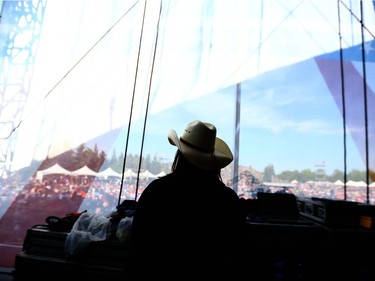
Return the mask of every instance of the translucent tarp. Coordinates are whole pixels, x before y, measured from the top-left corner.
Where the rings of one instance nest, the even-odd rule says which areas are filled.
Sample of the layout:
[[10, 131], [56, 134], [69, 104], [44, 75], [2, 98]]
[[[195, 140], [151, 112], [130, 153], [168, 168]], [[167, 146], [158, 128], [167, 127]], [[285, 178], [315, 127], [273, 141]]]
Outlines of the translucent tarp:
[[[1, 90], [0, 131], [1, 167], [0, 244], [5, 245], [3, 253], [20, 251], [27, 227], [43, 222], [48, 215], [63, 216], [66, 212], [87, 210], [96, 213], [110, 213], [121, 199], [135, 199], [153, 177], [143, 177], [145, 170], [154, 175], [168, 173], [176, 149], [167, 142], [168, 131], [173, 128], [180, 134], [188, 122], [197, 119], [215, 124], [219, 136], [227, 141], [235, 155], [235, 162], [222, 172], [224, 180], [242, 196], [248, 197], [257, 181], [297, 183], [294, 192], [298, 194], [374, 203], [375, 199], [367, 185], [375, 179], [370, 177], [375, 168], [374, 126], [375, 70], [375, 17], [373, 1], [281, 0], [257, 1], [238, 0], [204, 1], [172, 0], [168, 1], [82, 0], [68, 1], [38, 0], [32, 1], [3, 1], [0, 25], [1, 48], [0, 64]], [[71, 172], [86, 166], [95, 172], [91, 175], [52, 175], [46, 177], [39, 173], [57, 163]], [[366, 187], [345, 187], [333, 184], [338, 180], [345, 182], [352, 180], [366, 182]], [[109, 167], [122, 177], [93, 176]]]

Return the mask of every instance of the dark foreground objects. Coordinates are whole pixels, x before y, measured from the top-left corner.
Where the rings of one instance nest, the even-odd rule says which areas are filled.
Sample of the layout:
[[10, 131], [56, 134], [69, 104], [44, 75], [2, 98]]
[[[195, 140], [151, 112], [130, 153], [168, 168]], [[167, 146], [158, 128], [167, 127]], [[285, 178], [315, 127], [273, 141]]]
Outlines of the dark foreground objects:
[[156, 278], [168, 278], [179, 279], [233, 277], [241, 271], [241, 267], [238, 263], [241, 257], [242, 231], [245, 224], [245, 214], [241, 200], [233, 190], [225, 185], [221, 180], [220, 171], [232, 161], [233, 157], [231, 151], [224, 141], [216, 137], [216, 129], [214, 125], [197, 121], [190, 122], [182, 135], [179, 139], [175, 131], [171, 130], [168, 137], [170, 143], [178, 148], [174, 161], [171, 173], [150, 183], [143, 192], [138, 202], [133, 221], [132, 238], [128, 269], [133, 277], [140, 279], [149, 277]]

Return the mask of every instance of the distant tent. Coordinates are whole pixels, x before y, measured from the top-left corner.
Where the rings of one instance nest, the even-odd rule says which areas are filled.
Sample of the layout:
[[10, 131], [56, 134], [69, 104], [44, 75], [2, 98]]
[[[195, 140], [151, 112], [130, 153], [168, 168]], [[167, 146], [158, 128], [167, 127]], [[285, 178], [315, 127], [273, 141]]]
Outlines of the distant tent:
[[81, 168], [71, 172], [71, 175], [80, 176], [86, 175], [87, 176], [96, 176], [97, 174], [97, 173], [86, 166], [84, 166]]
[[157, 176], [149, 171], [150, 170], [145, 170], [144, 172], [140, 173], [140, 178], [148, 178], [146, 179], [151, 178], [157, 178]]
[[347, 186], [356, 187], [365, 187], [368, 185], [363, 181], [355, 181], [349, 180], [346, 184]]
[[115, 171], [110, 167], [108, 167], [108, 168], [104, 170], [97, 173], [97, 176], [105, 178], [112, 177], [117, 177], [121, 178], [122, 175], [119, 173]]
[[52, 166], [46, 169], [38, 171], [44, 176], [47, 175], [55, 174], [66, 175], [70, 175], [71, 173], [70, 171], [62, 167], [57, 163]]
[[158, 178], [166, 175], [167, 174], [163, 171], [159, 172], [158, 174], [154, 175]]
[[334, 182], [334, 185], [338, 186], [342, 186], [345, 184], [340, 180], [338, 180]]
[[137, 175], [137, 173], [136, 173], [129, 168], [129, 169], [125, 171], [124, 176], [125, 178], [129, 178], [136, 177]]
[[367, 183], [363, 181], [358, 181], [357, 184], [357, 186], [362, 187], [367, 187]]

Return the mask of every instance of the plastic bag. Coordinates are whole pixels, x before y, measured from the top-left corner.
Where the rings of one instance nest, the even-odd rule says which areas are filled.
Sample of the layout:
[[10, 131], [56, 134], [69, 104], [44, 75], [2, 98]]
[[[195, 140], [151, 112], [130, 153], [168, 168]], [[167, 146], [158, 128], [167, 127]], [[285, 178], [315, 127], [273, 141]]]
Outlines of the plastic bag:
[[107, 238], [111, 236], [111, 222], [109, 218], [102, 215], [99, 215], [87, 213], [82, 213], [74, 224], [71, 230], [67, 236], [65, 243], [65, 253], [67, 257], [71, 257], [80, 253], [90, 242], [106, 240]]
[[130, 237], [132, 225], [133, 217], [125, 217], [120, 220], [117, 226], [116, 233], [116, 237], [119, 241], [124, 242], [126, 242]]

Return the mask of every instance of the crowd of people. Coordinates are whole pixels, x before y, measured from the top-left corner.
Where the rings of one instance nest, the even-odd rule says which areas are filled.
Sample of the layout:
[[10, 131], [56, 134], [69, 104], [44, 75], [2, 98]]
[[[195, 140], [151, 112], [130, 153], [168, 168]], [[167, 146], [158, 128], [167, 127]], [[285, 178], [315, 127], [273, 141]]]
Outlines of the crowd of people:
[[[135, 200], [136, 186], [138, 184], [137, 199], [141, 195], [144, 189], [153, 179], [139, 179], [137, 184], [136, 178], [125, 180], [119, 197], [121, 186], [121, 179], [109, 177], [108, 179], [89, 177], [80, 178], [77, 182], [72, 176], [50, 175], [40, 181], [33, 178], [25, 186], [3, 181], [0, 186], [0, 222], [7, 223], [6, 229], [13, 229], [18, 235], [13, 233], [12, 239], [22, 242], [26, 229], [36, 224], [44, 223], [45, 218], [50, 215], [62, 216], [70, 211], [82, 211], [86, 210], [91, 213], [108, 215], [115, 210], [117, 205], [124, 200]], [[272, 192], [289, 192], [301, 197], [313, 197], [342, 200], [344, 199], [344, 187], [331, 182], [321, 181], [312, 181], [304, 183], [287, 184], [285, 188], [279, 186], [263, 188], [262, 183], [253, 184], [247, 180], [241, 178], [238, 182], [238, 189], [237, 193], [241, 198], [250, 199], [256, 199], [256, 192], [260, 190]], [[346, 200], [355, 202], [366, 203], [366, 187], [359, 187], [347, 186]], [[370, 204], [375, 204], [375, 192], [370, 188]], [[229, 184], [231, 180], [223, 180]]]
[[[256, 199], [256, 192], [260, 190], [270, 192], [287, 192], [292, 193], [299, 197], [313, 197], [353, 201], [363, 203], [367, 203], [366, 187], [347, 186], [345, 199], [344, 186], [326, 181], [311, 181], [303, 183], [290, 183], [264, 186], [262, 182], [250, 180], [246, 177], [239, 178], [235, 191], [230, 177], [231, 173], [229, 165], [233, 158], [230, 150], [223, 140], [216, 137], [216, 129], [213, 124], [194, 121], [188, 125], [181, 138], [177, 137], [176, 133], [173, 129], [168, 137], [169, 142], [177, 148], [175, 161], [169, 174], [160, 178], [125, 178], [122, 186], [120, 177], [110, 177], [106, 178], [91, 176], [48, 175], [41, 179], [33, 178], [25, 185], [4, 180], [0, 184], [0, 227], [2, 231], [0, 238], [0, 243], [14, 243], [22, 245], [27, 229], [35, 225], [44, 224], [47, 217], [52, 215], [62, 217], [68, 213], [86, 211], [93, 214], [100, 214], [108, 216], [115, 211], [117, 206], [125, 200], [133, 200], [141, 202], [140, 206], [149, 201], [148, 197], [157, 197], [154, 207], [159, 209], [161, 213], [153, 214], [161, 218], [167, 212], [177, 212], [172, 208], [178, 208], [177, 214], [192, 215], [191, 222], [197, 224], [198, 214], [201, 210], [213, 212], [218, 206], [210, 203], [210, 199], [224, 200], [223, 209], [216, 211], [224, 215], [230, 210], [230, 204], [222, 197], [216, 194], [217, 189], [223, 188], [222, 193], [229, 193], [229, 197], [249, 199]], [[370, 204], [375, 204], [375, 192], [370, 189]], [[144, 190], [162, 190], [166, 191], [150, 196], [154, 192]], [[194, 134], [206, 134], [203, 138]], [[187, 210], [181, 211], [181, 203]], [[171, 204], [175, 198], [178, 204]], [[170, 184], [167, 179], [171, 180]]]

